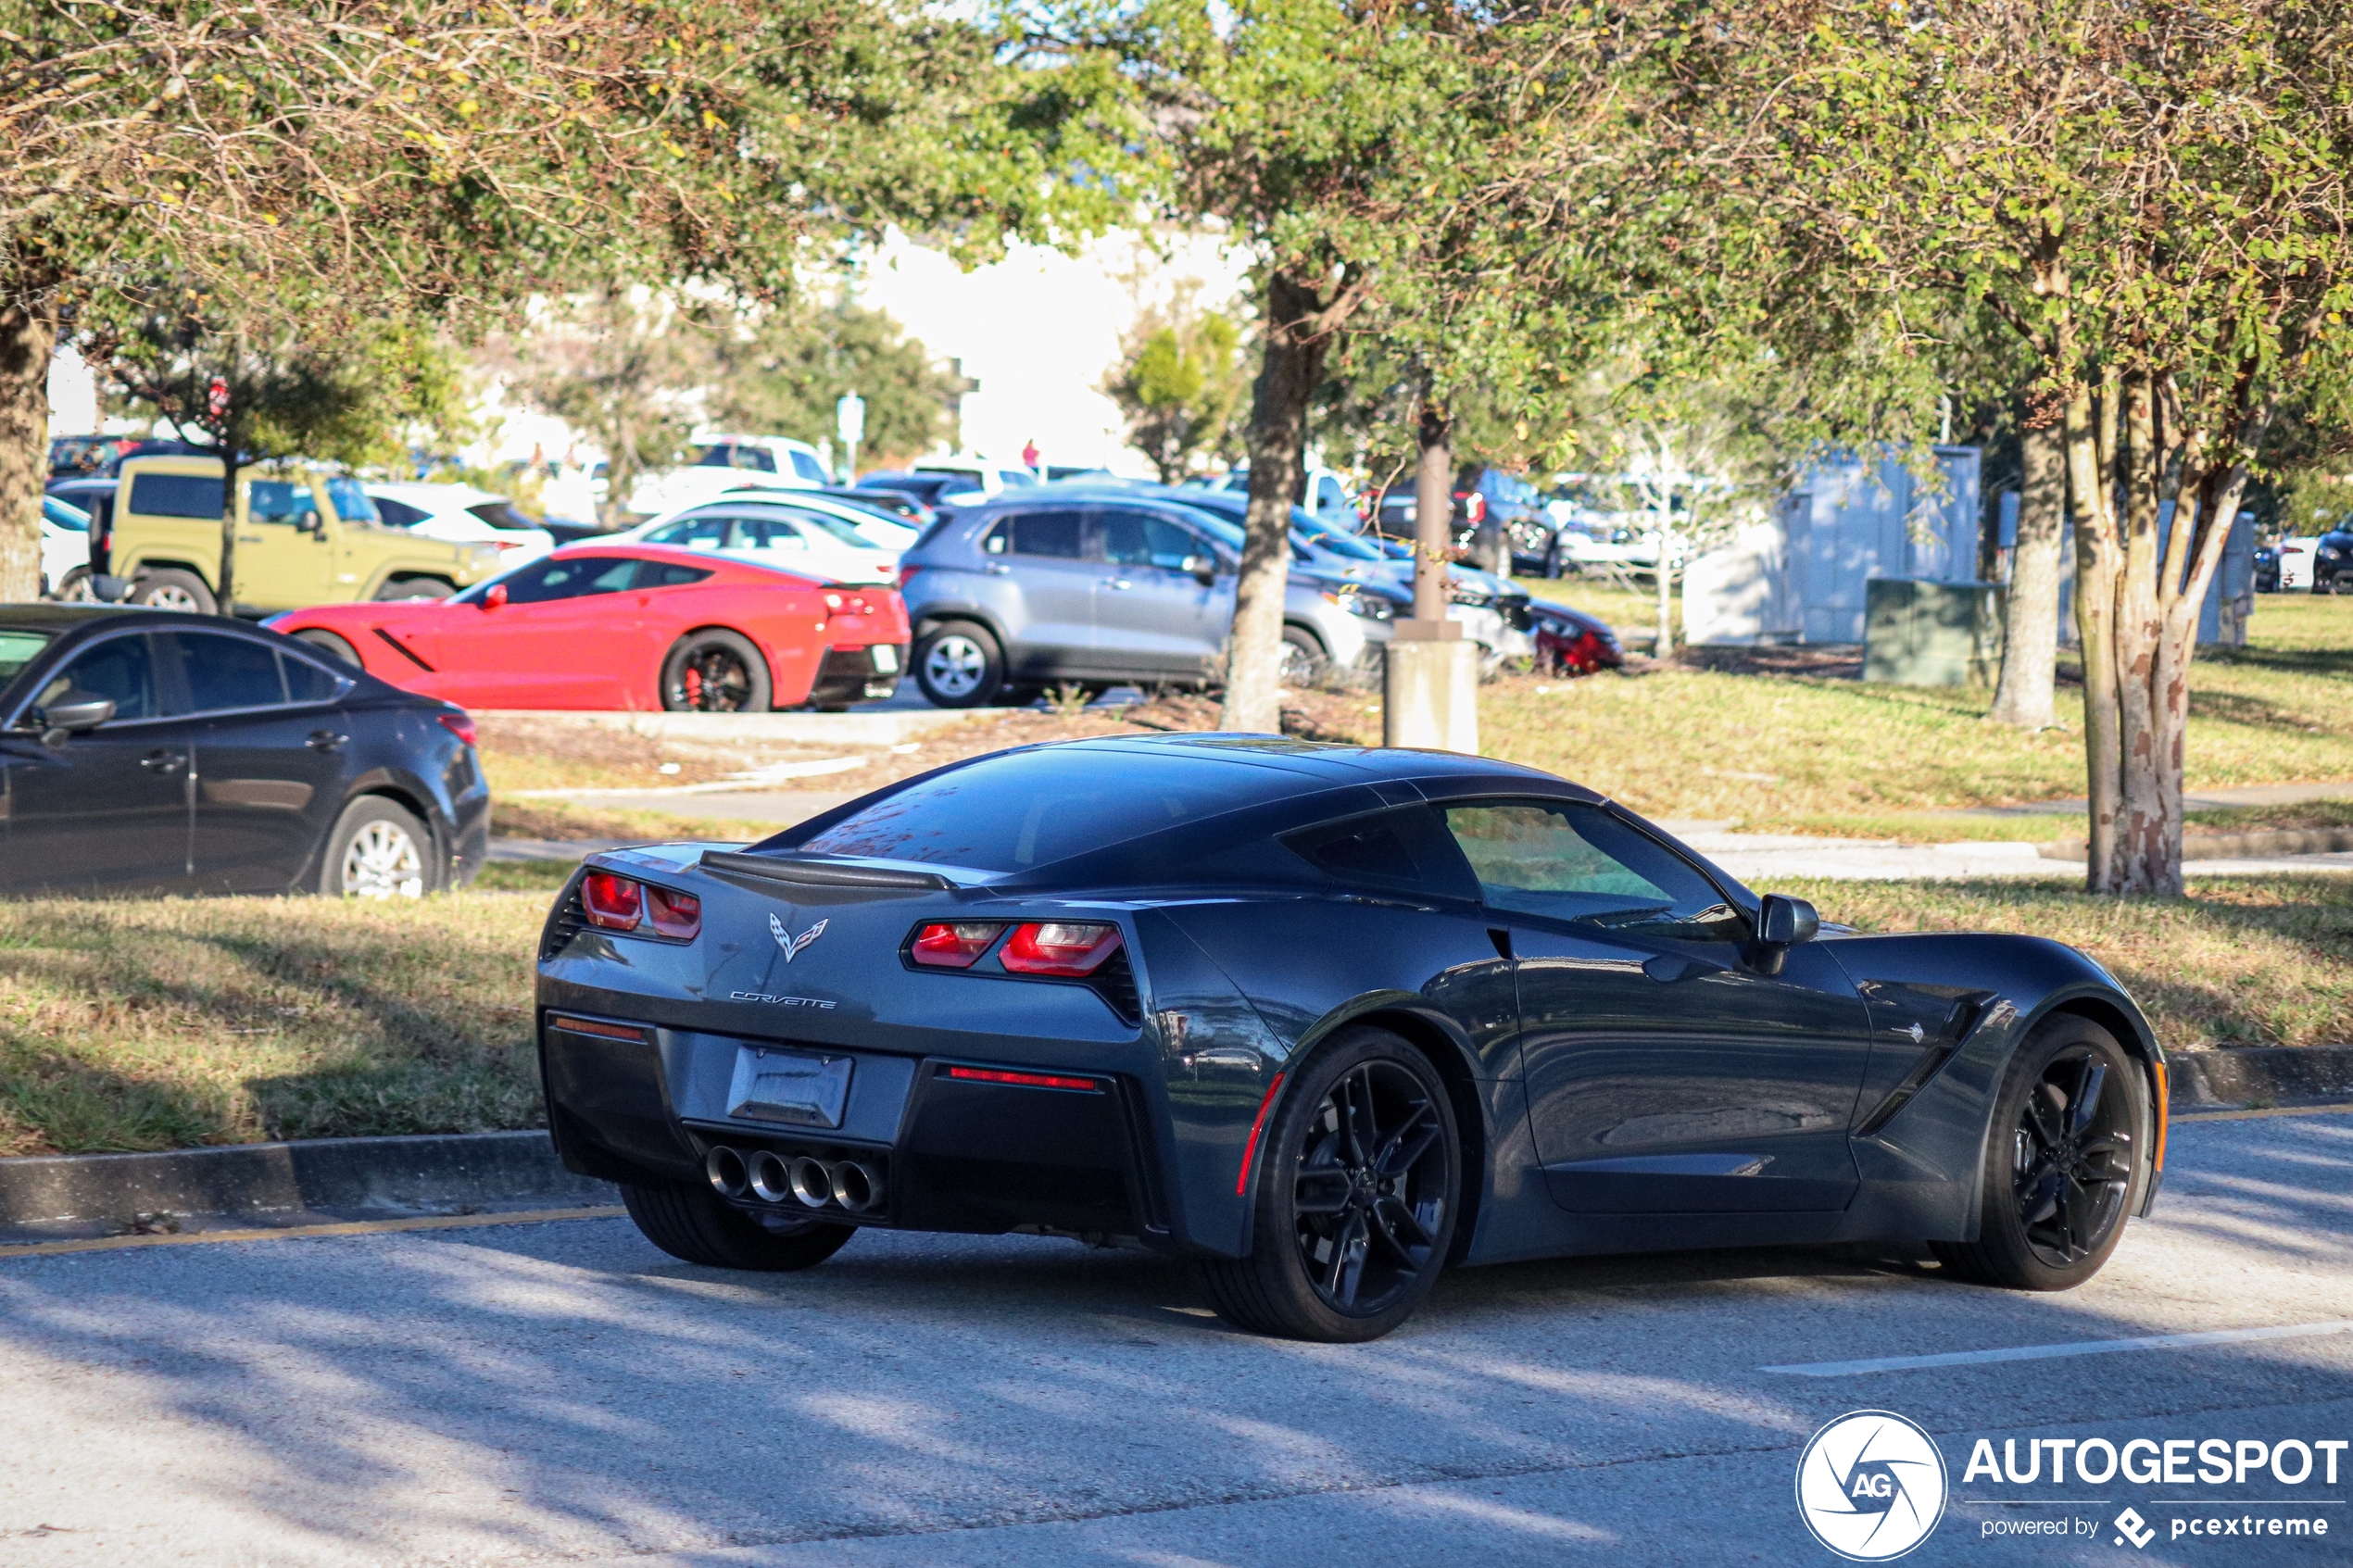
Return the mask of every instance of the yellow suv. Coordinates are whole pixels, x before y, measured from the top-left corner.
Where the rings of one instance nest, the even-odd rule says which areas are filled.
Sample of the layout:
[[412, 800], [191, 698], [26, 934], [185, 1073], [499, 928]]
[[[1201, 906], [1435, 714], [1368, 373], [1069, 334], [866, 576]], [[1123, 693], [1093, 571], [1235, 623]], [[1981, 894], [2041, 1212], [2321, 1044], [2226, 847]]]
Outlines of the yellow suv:
[[[233, 609], [241, 614], [268, 613], [334, 602], [445, 597], [496, 572], [500, 554], [495, 546], [440, 542], [382, 524], [357, 480], [275, 465], [239, 472]], [[122, 463], [110, 526], [93, 557], [96, 571], [130, 581], [130, 601], [160, 608], [216, 612], [223, 497], [222, 466], [213, 458], [182, 455], [136, 458]]]

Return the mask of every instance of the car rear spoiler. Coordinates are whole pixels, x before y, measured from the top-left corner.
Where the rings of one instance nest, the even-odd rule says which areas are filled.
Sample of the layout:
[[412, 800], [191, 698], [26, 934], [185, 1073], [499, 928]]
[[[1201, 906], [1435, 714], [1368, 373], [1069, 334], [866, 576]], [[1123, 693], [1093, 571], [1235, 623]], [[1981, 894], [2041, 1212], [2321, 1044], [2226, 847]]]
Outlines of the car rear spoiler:
[[765, 881], [804, 885], [913, 890], [953, 890], [961, 884], [947, 876], [935, 872], [845, 861], [810, 859], [735, 851], [705, 850], [699, 865], [711, 872]]

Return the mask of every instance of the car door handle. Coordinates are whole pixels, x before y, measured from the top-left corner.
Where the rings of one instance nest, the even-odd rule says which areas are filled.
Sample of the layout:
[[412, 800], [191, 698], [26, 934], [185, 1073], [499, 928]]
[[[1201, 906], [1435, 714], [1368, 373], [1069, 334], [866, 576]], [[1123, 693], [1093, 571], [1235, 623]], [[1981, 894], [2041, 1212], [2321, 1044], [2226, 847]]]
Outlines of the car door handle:
[[145, 769], [168, 776], [177, 773], [187, 764], [185, 752], [158, 749], [150, 752], [141, 760], [141, 766]]
[[331, 753], [338, 750], [346, 744], [349, 737], [346, 734], [324, 729], [314, 730], [307, 738], [306, 744], [309, 748], [325, 753]]
[[1129, 580], [1123, 577], [1102, 580], [1102, 585], [1107, 588], [1118, 591], [1125, 591], [1132, 589], [1134, 583]]
[[990, 563], [984, 568], [988, 574], [1000, 576], [1007, 576], [1011, 574], [1012, 569], [1007, 565], [1000, 563]]

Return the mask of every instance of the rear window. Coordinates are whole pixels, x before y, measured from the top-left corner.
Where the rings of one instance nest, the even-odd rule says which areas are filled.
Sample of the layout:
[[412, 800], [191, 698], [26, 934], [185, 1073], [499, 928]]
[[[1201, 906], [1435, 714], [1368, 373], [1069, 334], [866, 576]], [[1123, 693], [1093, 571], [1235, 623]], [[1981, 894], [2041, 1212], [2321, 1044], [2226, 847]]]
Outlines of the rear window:
[[1304, 781], [1290, 771], [1185, 756], [1068, 746], [1000, 755], [909, 786], [812, 832], [780, 834], [768, 845], [820, 854], [936, 863], [990, 872], [1019, 872], [1300, 790]]
[[509, 501], [498, 500], [476, 504], [466, 508], [472, 516], [494, 528], [513, 531], [535, 530], [540, 526]]
[[224, 482], [218, 477], [161, 473], [142, 473], [132, 476], [130, 510], [140, 515], [220, 520], [223, 513]]
[[37, 657], [52, 639], [53, 633], [44, 631], [0, 627], [0, 685], [11, 681]]

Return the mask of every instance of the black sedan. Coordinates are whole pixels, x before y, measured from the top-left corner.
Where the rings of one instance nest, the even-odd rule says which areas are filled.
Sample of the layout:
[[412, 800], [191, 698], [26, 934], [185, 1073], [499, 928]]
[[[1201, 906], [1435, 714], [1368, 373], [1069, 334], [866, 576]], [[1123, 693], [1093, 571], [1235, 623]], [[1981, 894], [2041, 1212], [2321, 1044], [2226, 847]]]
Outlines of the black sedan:
[[368, 897], [417, 896], [472, 879], [486, 856], [489, 796], [474, 750], [474, 724], [460, 709], [394, 688], [290, 638], [220, 618], [94, 605], [0, 605], [0, 894], [318, 893]]
[[749, 849], [670, 846], [593, 856], [560, 898], [544, 934], [536, 1000], [551, 1129], [571, 1169], [618, 1182], [643, 1233], [679, 1259], [736, 1269], [799, 1269], [823, 1261], [862, 1227], [1066, 1236], [1197, 1258], [1220, 1311], [1248, 1329], [1328, 1341], [1368, 1339], [1402, 1323], [1444, 1267], [1567, 1254], [1865, 1239], [1931, 1243], [1952, 1275], [2020, 1289], [2067, 1288], [2095, 1273], [2158, 1187], [2165, 1099], [2164, 1059], [2135, 1005], [2096, 964], [2057, 942], [2002, 935], [1869, 936], [1819, 923], [1806, 902], [1752, 892], [1626, 809], [1548, 774], [1484, 759], [1234, 735], [1092, 740], [1001, 752], [889, 786]]

